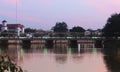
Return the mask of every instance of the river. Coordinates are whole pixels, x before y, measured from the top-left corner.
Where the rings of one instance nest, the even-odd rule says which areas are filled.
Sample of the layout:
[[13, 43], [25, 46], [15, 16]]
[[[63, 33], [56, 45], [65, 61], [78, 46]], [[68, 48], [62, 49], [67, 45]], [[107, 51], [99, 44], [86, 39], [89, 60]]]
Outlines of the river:
[[[54, 48], [50, 49], [44, 48], [34, 47], [27, 49], [21, 47], [23, 46], [19, 45], [10, 45], [5, 48], [1, 47], [0, 50], [0, 54], [2, 55], [6, 54], [10, 56], [10, 57], [17, 65], [21, 66], [24, 72], [113, 72], [109, 64], [111, 64], [108, 62], [110, 62], [106, 55], [104, 55], [103, 50], [100, 48], [83, 48], [79, 50], [76, 48], [77, 49], [71, 48]], [[115, 71], [117, 72], [119, 70]], [[114, 61], [113, 63], [115, 63]]]

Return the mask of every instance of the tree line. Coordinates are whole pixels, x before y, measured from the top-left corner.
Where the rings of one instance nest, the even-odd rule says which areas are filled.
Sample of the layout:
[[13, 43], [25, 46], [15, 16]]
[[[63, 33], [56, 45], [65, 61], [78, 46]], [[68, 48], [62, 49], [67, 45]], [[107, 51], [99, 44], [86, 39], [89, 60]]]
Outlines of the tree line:
[[[120, 13], [114, 13], [116, 14], [112, 14], [108, 19], [105, 25], [101, 30], [102, 32], [102, 36], [109, 37], [119, 37], [120, 35]], [[68, 26], [66, 22], [58, 22], [54, 25], [56, 26], [54, 26], [50, 29], [53, 30], [54, 33], [60, 33], [56, 35], [60, 36], [64, 36], [66, 35], [61, 33], [65, 33], [69, 32], [73, 35], [71, 36], [85, 36], [83, 34], [85, 31], [85, 29], [79, 26], [75, 26], [70, 29], [68, 29]], [[27, 28], [25, 29], [25, 33], [36, 33], [37, 29]], [[12, 36], [12, 33], [10, 33], [7, 31], [3, 32], [1, 32], [0, 36], [10, 36], [8, 35]], [[22, 36], [25, 36], [23, 33]], [[37, 37], [39, 34], [36, 34]], [[49, 35], [52, 36], [52, 34]]]
[[[105, 25], [102, 29], [102, 36], [109, 37], [116, 37], [120, 36], [120, 13], [115, 13], [117, 14], [112, 14], [108, 19]], [[68, 26], [66, 22], [58, 22], [54, 25], [56, 26], [54, 26], [50, 29], [54, 31], [53, 32], [59, 33], [63, 33], [68, 32], [74, 33], [74, 35], [77, 34], [83, 35], [81, 34], [85, 32], [85, 29], [79, 26], [75, 26], [71, 28], [73, 29], [68, 29]], [[27, 33], [32, 32], [30, 33], [34, 33], [36, 30], [37, 29], [26, 28], [25, 31]]]
[[[58, 22], [55, 24], [56, 25], [51, 28], [51, 29], [55, 34], [56, 32], [55, 36], [61, 36], [59, 37], [63, 36], [67, 36], [66, 35], [65, 33], [69, 32], [74, 33], [74, 36], [76, 36], [80, 35], [78, 36], [83, 35], [84, 31], [85, 33], [85, 29], [79, 26], [75, 26], [71, 29], [68, 29], [68, 27], [67, 23], [63, 22]], [[26, 28], [25, 31], [25, 33], [35, 33], [37, 30], [36, 29]], [[81, 33], [82, 33], [82, 34], [81, 34]]]
[[103, 36], [110, 37], [116, 37], [120, 36], [120, 13], [115, 13], [117, 14], [112, 14], [108, 19], [106, 24], [102, 30], [103, 34]]
[[[79, 26], [76, 26], [71, 29], [68, 29], [68, 27], [67, 23], [63, 22], [58, 22], [54, 25], [56, 26], [54, 26], [50, 29], [53, 30], [55, 32], [85, 32], [85, 29]], [[26, 28], [25, 31], [25, 33], [33, 33], [37, 31], [36, 29], [28, 28]]]

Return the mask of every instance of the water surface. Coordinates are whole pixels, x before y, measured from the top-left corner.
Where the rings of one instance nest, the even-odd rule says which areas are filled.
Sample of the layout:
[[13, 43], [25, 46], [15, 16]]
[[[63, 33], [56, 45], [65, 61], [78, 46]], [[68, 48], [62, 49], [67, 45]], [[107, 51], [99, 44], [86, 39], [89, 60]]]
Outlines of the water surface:
[[51, 49], [35, 47], [27, 49], [21, 47], [23, 46], [20, 45], [11, 45], [6, 49], [1, 49], [0, 52], [2, 54], [8, 54], [11, 58], [14, 61], [19, 65], [22, 67], [25, 72], [107, 72], [109, 71], [106, 64], [104, 56], [106, 56], [102, 53], [102, 49], [91, 48], [87, 48], [81, 49], [78, 53], [78, 49], [76, 48], [77, 49], [69, 48], [55, 48]]

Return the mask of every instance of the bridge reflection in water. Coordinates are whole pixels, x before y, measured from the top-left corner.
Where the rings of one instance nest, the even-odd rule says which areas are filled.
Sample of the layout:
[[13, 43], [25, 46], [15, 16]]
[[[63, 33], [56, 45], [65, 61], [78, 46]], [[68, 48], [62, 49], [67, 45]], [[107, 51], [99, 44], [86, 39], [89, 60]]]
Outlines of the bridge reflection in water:
[[82, 42], [81, 45], [80, 51], [78, 51], [78, 48], [72, 48], [68, 46], [68, 44], [63, 43], [63, 45], [59, 45], [59, 44], [52, 48], [47, 48], [44, 43], [39, 43], [37, 44], [30, 44], [29, 49], [27, 46], [27, 48], [21, 44], [16, 44], [0, 45], [0, 55], [4, 55], [5, 54], [9, 55], [12, 60], [13, 61], [17, 64], [21, 66], [23, 69], [24, 70], [28, 72], [62, 72], [74, 72], [72, 71], [81, 72], [115, 72], [119, 72], [119, 57], [113, 56], [115, 57], [107, 56], [103, 53], [101, 48], [92, 48], [94, 47], [93, 45], [94, 43], [83, 43], [83, 45], [86, 44], [85, 45], [82, 49]]
[[[30, 48], [25, 48], [20, 44], [9, 44], [6, 49], [3, 45], [0, 49], [0, 54], [8, 54], [12, 60], [22, 67], [23, 69], [24, 70], [30, 72], [61, 72], [74, 72], [72, 71], [81, 72], [104, 72], [108, 69], [105, 66], [105, 65], [102, 58], [101, 49], [91, 48], [81, 48], [80, 53], [77, 48], [69, 48], [68, 46], [64, 45], [57, 45], [56, 48], [47, 48], [42, 44], [31, 44]], [[99, 68], [103, 70], [102, 71], [98, 71]], [[92, 68], [91, 66], [92, 64]], [[88, 45], [89, 47], [89, 44]]]
[[[5, 40], [1, 41], [0, 50], [0, 55], [4, 55], [6, 54], [10, 56], [11, 60], [22, 67], [24, 71], [29, 72], [75, 72], [106, 72], [112, 70], [106, 67], [112, 66], [108, 62], [108, 58], [104, 57], [104, 53], [102, 51], [102, 42], [101, 40], [87, 39], [82, 39], [78, 40], [74, 39], [70, 39], [68, 40], [64, 39], [58, 40], [60, 39], [54, 40], [47, 40], [49, 39], [43, 40], [30, 40], [28, 39], [24, 40]], [[107, 65], [109, 66], [106, 66]]]
[[[29, 40], [24, 41], [24, 43], [19, 43], [21, 42], [17, 40], [15, 43], [15, 40], [8, 41], [9, 43], [7, 45], [3, 44], [4, 45], [0, 44], [0, 54], [4, 54], [2, 55], [6, 54], [10, 55], [11, 59], [16, 62], [19, 62], [19, 60], [22, 61], [23, 57], [20, 55], [23, 55], [24, 51], [27, 52], [31, 51], [29, 50], [37, 51], [41, 53], [47, 53], [51, 52], [57, 54], [69, 54], [76, 53], [74, 54], [79, 53], [84, 53], [84, 51], [87, 52], [93, 52], [97, 51], [95, 49], [95, 42], [92, 40], [71, 40], [71, 42], [67, 40], [57, 40], [52, 43], [51, 44], [51, 40], [45, 42], [45, 40], [37, 40], [36, 42], [36, 40], [29, 42], [27, 41]], [[79, 52], [78, 48], [80, 44], [80, 50]], [[77, 46], [74, 46], [75, 45]], [[91, 49], [92, 48], [94, 49]]]
[[[37, 40], [37, 39], [32, 40], [28, 39], [21, 40], [17, 39], [12, 39], [10, 40], [6, 39], [1, 40], [0, 38], [0, 55], [9, 55], [12, 60], [13, 61], [17, 64], [21, 66], [25, 72], [75, 72], [73, 71], [78, 72], [120, 72], [120, 51], [119, 47], [120, 39], [119, 41], [109, 40], [108, 43], [104, 43], [105, 46], [103, 46], [108, 48], [103, 48], [102, 41], [101, 39], [58, 39], [54, 40], [50, 39], [41, 39]], [[109, 46], [106, 46], [107, 44]], [[119, 46], [118, 48], [116, 47]]]

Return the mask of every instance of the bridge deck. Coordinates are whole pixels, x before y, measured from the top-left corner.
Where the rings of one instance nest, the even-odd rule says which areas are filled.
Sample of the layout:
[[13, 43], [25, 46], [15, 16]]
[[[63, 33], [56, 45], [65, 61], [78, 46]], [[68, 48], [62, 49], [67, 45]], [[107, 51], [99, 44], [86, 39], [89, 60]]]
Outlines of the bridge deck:
[[[30, 37], [32, 38], [24, 37], [0, 37], [0, 40], [19, 40], [17, 39], [22, 40], [27, 40], [25, 39], [32, 40], [92, 40], [90, 39], [97, 40], [105, 40], [105, 38], [103, 37]], [[115, 38], [111, 38], [109, 39], [113, 39]]]

